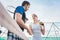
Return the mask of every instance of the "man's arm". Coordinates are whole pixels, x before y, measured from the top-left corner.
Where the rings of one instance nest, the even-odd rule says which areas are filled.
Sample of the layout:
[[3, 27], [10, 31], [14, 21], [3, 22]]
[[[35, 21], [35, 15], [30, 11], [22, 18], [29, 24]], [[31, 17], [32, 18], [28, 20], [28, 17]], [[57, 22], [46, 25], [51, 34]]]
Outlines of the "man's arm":
[[29, 29], [25, 24], [22, 19], [22, 15], [20, 13], [16, 13], [15, 18], [17, 22], [21, 27], [25, 29], [29, 32], [31, 33], [30, 27]]
[[28, 31], [28, 32], [31, 36], [33, 34], [32, 31], [31, 25], [29, 25], [29, 28], [31, 32]]
[[25, 29], [29, 29], [28, 28], [25, 24], [22, 19], [22, 15], [20, 13], [16, 13], [15, 16], [16, 21], [18, 24], [19, 25], [23, 28]]

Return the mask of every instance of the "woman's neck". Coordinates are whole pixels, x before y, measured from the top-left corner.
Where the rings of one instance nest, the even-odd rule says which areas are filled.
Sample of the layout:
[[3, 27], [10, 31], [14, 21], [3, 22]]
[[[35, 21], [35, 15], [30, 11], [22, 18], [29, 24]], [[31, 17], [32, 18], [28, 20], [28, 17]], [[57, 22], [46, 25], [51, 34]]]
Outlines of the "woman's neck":
[[38, 23], [36, 22], [38, 21], [34, 21], [34, 24]]

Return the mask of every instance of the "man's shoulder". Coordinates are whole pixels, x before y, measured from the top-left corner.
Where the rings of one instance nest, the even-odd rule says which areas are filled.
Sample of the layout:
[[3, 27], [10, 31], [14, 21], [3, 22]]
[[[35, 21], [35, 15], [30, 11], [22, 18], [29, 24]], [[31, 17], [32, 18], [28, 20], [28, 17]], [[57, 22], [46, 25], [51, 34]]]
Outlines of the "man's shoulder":
[[18, 6], [15, 8], [22, 8], [23, 10], [23, 6]]
[[17, 6], [15, 12], [17, 12], [21, 14], [25, 13], [24, 12], [24, 10], [23, 6]]

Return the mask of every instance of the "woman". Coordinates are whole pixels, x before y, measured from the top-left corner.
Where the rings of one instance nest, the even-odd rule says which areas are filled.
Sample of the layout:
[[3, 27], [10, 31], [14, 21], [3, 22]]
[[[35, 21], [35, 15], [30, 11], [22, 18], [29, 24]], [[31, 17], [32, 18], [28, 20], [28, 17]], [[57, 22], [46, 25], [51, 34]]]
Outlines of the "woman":
[[31, 35], [33, 34], [33, 36], [32, 40], [42, 40], [41, 33], [44, 35], [45, 33], [44, 23], [43, 22], [39, 22], [38, 19], [37, 15], [33, 14], [32, 13], [33, 23], [30, 24], [30, 28], [32, 32], [33, 33], [28, 33]]

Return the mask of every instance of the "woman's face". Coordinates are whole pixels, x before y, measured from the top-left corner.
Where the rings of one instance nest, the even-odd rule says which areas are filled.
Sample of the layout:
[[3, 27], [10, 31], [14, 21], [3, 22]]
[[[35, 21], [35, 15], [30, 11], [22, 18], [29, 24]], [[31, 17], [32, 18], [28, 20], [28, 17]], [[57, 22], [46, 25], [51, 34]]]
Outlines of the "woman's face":
[[38, 21], [38, 17], [37, 17], [33, 15], [32, 14], [33, 21]]

